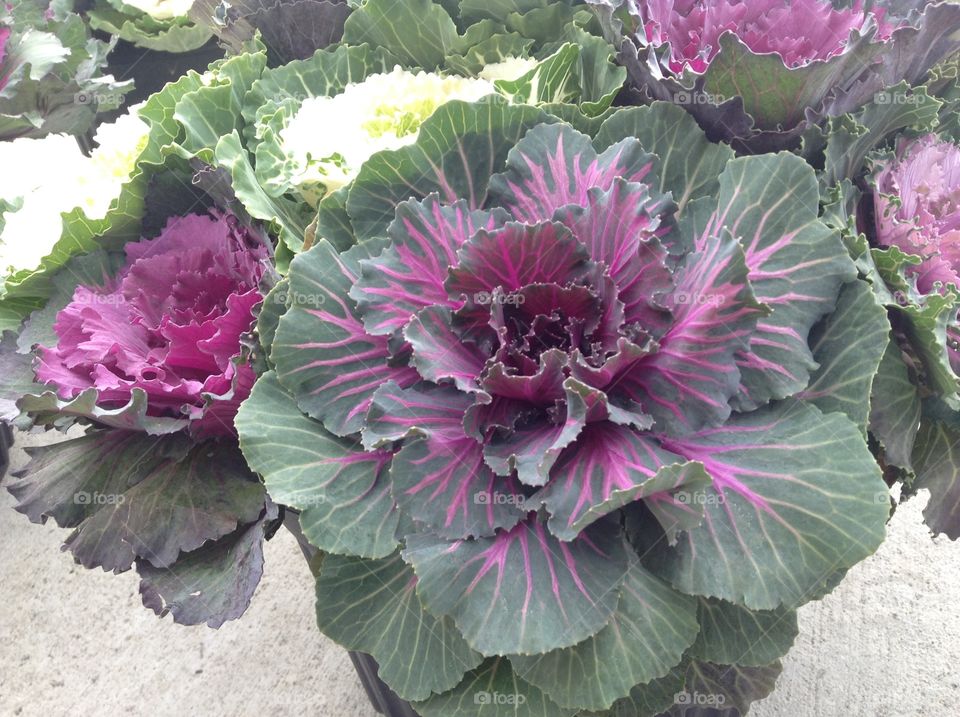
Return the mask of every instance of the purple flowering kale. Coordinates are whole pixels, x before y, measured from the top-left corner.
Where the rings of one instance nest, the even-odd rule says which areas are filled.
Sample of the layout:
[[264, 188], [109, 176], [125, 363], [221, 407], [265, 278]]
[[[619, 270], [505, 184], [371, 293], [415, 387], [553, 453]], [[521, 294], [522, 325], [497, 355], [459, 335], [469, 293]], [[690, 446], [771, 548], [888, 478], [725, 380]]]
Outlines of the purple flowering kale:
[[[371, 156], [347, 191], [345, 210], [359, 243], [341, 253], [323, 239], [293, 259], [286, 280], [286, 307], [266, 352], [273, 369], [261, 376], [236, 418], [242, 451], [276, 502], [299, 509], [305, 538], [326, 553], [318, 585], [319, 627], [343, 645], [375, 655], [382, 678], [426, 717], [456, 715], [479, 685], [494, 679], [547, 715], [607, 709], [638, 685], [687, 667], [683, 656], [696, 638], [698, 597], [752, 621], [781, 610], [787, 626], [794, 606], [830, 588], [824, 579], [869, 554], [882, 540], [887, 491], [864, 439], [870, 382], [886, 344], [889, 325], [839, 239], [818, 217], [819, 193], [814, 170], [793, 154], [735, 158], [728, 147], [709, 143], [686, 112], [666, 103], [617, 111], [590, 137], [536, 109], [490, 99], [480, 103], [448, 102], [424, 123], [414, 144]], [[696, 656], [727, 665], [723, 627]], [[852, 363], [844, 356], [854, 332], [863, 337]], [[750, 664], [767, 666], [781, 653], [770, 651]], [[592, 677], [575, 684], [565, 677], [579, 669]], [[656, 646], [643, 636], [665, 635]]]
[[884, 10], [864, 11], [863, 0], [858, 0], [852, 7], [838, 9], [825, 0], [794, 2], [771, 0], [764, 2], [745, 2], [741, 0], [723, 0], [719, 2], [705, 2], [701, 0], [639, 0], [634, 3], [648, 42], [653, 47], [669, 46], [669, 68], [678, 75], [688, 68], [702, 74], [720, 50], [720, 36], [727, 31], [733, 33], [753, 52], [758, 54], [777, 53], [787, 67], [795, 67], [819, 60], [825, 60], [843, 51], [854, 30], [862, 34], [873, 25], [876, 29], [878, 39], [887, 39], [894, 28], [883, 21]]
[[649, 97], [681, 104], [712, 137], [732, 142], [750, 152], [794, 147], [805, 130], [830, 118], [852, 112], [873, 100], [876, 95], [905, 81], [911, 86], [920, 83], [933, 66], [960, 51], [960, 40], [953, 31], [960, 23], [960, 6], [953, 2], [915, 3], [895, 18], [883, 7], [857, 0], [848, 7], [837, 8], [828, 0], [774, 0], [705, 2], [701, 0], [587, 0], [597, 13], [607, 39], [620, 49], [619, 61], [626, 67], [632, 84]]
[[872, 196], [863, 203], [860, 225], [877, 247], [872, 254], [878, 272], [889, 290], [885, 299], [894, 320], [894, 338], [877, 379], [870, 429], [884, 450], [885, 463], [903, 469], [910, 478], [902, 494], [903, 500], [926, 488], [932, 494], [923, 514], [932, 532], [960, 539], [960, 487], [956, 480], [960, 464], [960, 319], [957, 299], [960, 286], [960, 146], [934, 133], [914, 138], [902, 137], [891, 154], [876, 159], [871, 179]]
[[960, 151], [955, 144], [931, 134], [914, 140], [905, 139], [900, 142], [895, 157], [880, 166], [874, 177], [874, 207], [877, 242], [884, 247], [897, 246], [906, 253], [920, 256], [924, 261], [910, 271], [917, 276], [918, 289], [924, 293], [932, 292], [937, 281], [944, 288], [949, 284], [960, 286]]
[[233, 416], [254, 382], [253, 369], [239, 360], [241, 335], [250, 330], [254, 308], [263, 300], [258, 287], [268, 250], [227, 214], [193, 214], [171, 218], [159, 237], [126, 245], [126, 264], [118, 275], [99, 286], [78, 286], [69, 305], [59, 313], [54, 327], [59, 340], [56, 346], [41, 347], [36, 373], [39, 381], [53, 386], [61, 399], [70, 400], [93, 388], [100, 409], [121, 409], [133, 400], [136, 392], [145, 393], [147, 417], [188, 420], [195, 435], [220, 435], [233, 433]]

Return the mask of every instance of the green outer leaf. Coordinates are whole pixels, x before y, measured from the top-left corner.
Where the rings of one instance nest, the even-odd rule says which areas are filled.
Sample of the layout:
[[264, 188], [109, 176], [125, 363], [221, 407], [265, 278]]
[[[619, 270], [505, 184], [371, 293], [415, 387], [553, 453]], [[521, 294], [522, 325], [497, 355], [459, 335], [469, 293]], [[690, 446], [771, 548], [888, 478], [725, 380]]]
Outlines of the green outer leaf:
[[[188, 52], [201, 48], [213, 35], [207, 27], [190, 23], [181, 23], [174, 19], [165, 23], [151, 22], [149, 16], [133, 17], [102, 7], [85, 13], [91, 28], [113, 35], [138, 47], [150, 50], [174, 53]], [[148, 25], [160, 25], [159, 30]]]
[[618, 523], [612, 520], [596, 523], [571, 542], [562, 542], [551, 536], [534, 515], [526, 521], [496, 537], [448, 542], [429, 534], [408, 535], [403, 556], [414, 568], [419, 579], [418, 592], [428, 609], [437, 615], [450, 615], [473, 648], [486, 655], [509, 654], [536, 654], [574, 645], [602, 630], [618, 605], [619, 589], [629, 564]]
[[138, 557], [159, 568], [170, 566], [182, 551], [191, 552], [210, 540], [230, 534], [238, 525], [256, 520], [262, 511], [266, 493], [250, 473], [236, 447], [210, 442], [193, 445], [185, 436], [158, 438], [131, 431], [97, 431], [80, 438], [28, 450], [32, 460], [7, 489], [19, 500], [16, 509], [39, 523], [52, 515], [61, 527], [77, 527], [64, 543], [81, 565], [117, 572], [127, 571]]
[[529, 57], [534, 41], [517, 33], [498, 33], [474, 42], [469, 42], [469, 38], [473, 31], [489, 27], [498, 28], [489, 20], [470, 26], [462, 39], [463, 45], [468, 48], [464, 52], [447, 56], [445, 60], [446, 67], [454, 72], [468, 77], [477, 75], [488, 64], [500, 62], [512, 57]]
[[721, 600], [700, 598], [699, 603], [700, 633], [691, 651], [692, 656], [709, 662], [747, 666], [764, 666], [782, 657], [790, 650], [798, 633], [797, 615], [795, 611], [782, 608], [769, 611], [752, 611], [740, 606]]
[[[662, 717], [715, 717], [718, 713], [717, 707], [722, 707], [722, 714], [736, 717], [747, 713], [752, 703], [764, 698], [771, 693], [782, 670], [781, 662], [757, 667], [750, 667], [734, 665], [719, 665], [707, 662], [692, 661], [687, 669], [684, 691], [678, 694], [677, 703], [665, 713]], [[697, 702], [698, 697], [702, 702]]]
[[854, 114], [829, 119], [825, 132], [827, 139], [825, 165], [821, 180], [824, 186], [830, 186], [845, 179], [855, 180], [860, 173], [867, 155], [889, 135], [909, 127], [921, 132], [933, 130], [936, 125], [941, 103], [929, 95], [923, 87], [912, 89], [906, 81], [875, 95], [873, 101]]
[[263, 352], [268, 364], [270, 364], [270, 353], [280, 318], [286, 312], [288, 299], [289, 283], [287, 279], [283, 278], [277, 282], [274, 286], [265, 296], [258, 313], [256, 325], [258, 344]]
[[251, 468], [263, 476], [265, 485], [273, 500], [301, 511], [300, 522], [305, 537], [320, 550], [376, 558], [390, 555], [398, 547], [395, 534], [399, 518], [391, 496], [387, 474], [389, 455], [366, 453], [356, 442], [338, 438], [324, 430], [321, 424], [301, 414], [294, 399], [279, 385], [275, 372], [271, 371], [260, 377], [249, 396], [242, 405], [235, 420], [242, 450]]
[[548, 7], [552, 4], [557, 5], [564, 5], [569, 4], [564, 0], [558, 2], [550, 0], [461, 0], [459, 5], [462, 22], [473, 23], [483, 19], [490, 19], [503, 23], [508, 16], [514, 13], [524, 14], [534, 9]]
[[569, 103], [579, 98], [580, 92], [576, 69], [580, 59], [580, 49], [576, 44], [566, 43], [549, 57], [543, 60], [534, 68], [520, 77], [513, 80], [497, 80], [494, 84], [500, 92], [509, 97], [515, 102], [534, 105], [544, 103]]
[[174, 117], [184, 128], [184, 137], [180, 143], [186, 151], [208, 161], [212, 159], [213, 151], [221, 137], [242, 128], [241, 113], [243, 98], [262, 73], [266, 64], [266, 53], [260, 52], [233, 56], [222, 63], [211, 73], [214, 77], [209, 84], [204, 84], [180, 97], [175, 106]]
[[720, 178], [717, 211], [707, 227], [706, 237], [728, 228], [741, 242], [745, 251], [750, 282], [757, 300], [773, 309], [768, 316], [761, 317], [736, 360], [741, 373], [740, 393], [730, 401], [735, 410], [752, 410], [774, 399], [787, 398], [806, 388], [816, 364], [808, 346], [808, 333], [821, 317], [833, 311], [842, 284], [854, 280], [858, 273], [838, 233], [819, 220], [819, 189], [814, 169], [794, 154], [783, 153], [737, 158], [727, 163]]
[[[248, 156], [237, 133], [233, 132], [220, 138], [215, 150], [215, 160], [218, 165], [227, 169], [231, 175], [233, 187], [237, 197], [251, 216], [269, 223], [276, 227], [281, 241], [291, 253], [296, 253], [302, 248], [306, 229], [310, 221], [303, 206], [283, 197], [272, 198], [265, 193], [258, 182]], [[286, 268], [279, 257], [277, 267], [281, 270]]]
[[596, 635], [573, 647], [533, 656], [510, 657], [514, 673], [538, 687], [560, 705], [588, 709], [608, 709], [615, 701], [628, 695], [635, 685], [663, 677], [679, 663], [685, 651], [697, 639], [697, 599], [678, 593], [636, 563], [630, 568], [624, 581], [618, 606], [609, 623]]
[[659, 177], [659, 185], [654, 187], [663, 193], [670, 192], [681, 214], [690, 201], [703, 197], [716, 196], [719, 191], [719, 178], [726, 164], [735, 154], [726, 144], [711, 143], [692, 117], [680, 107], [666, 102], [655, 102], [648, 106], [619, 109], [604, 122], [593, 141], [599, 152], [628, 137], [636, 137], [643, 148], [659, 157], [659, 162], [655, 164], [653, 175]]
[[798, 68], [788, 68], [777, 53], [754, 54], [735, 33], [728, 32], [719, 37], [720, 51], [711, 62], [703, 80], [703, 91], [724, 100], [740, 97], [743, 103], [743, 109], [755, 122], [756, 128], [771, 131], [790, 130], [803, 121], [805, 109], [820, 105], [826, 93], [825, 88], [849, 87], [873, 62], [884, 49], [884, 43], [871, 43], [859, 37], [852, 38], [843, 53], [825, 61], [816, 61]]
[[919, 356], [923, 370], [923, 384], [948, 400], [955, 400], [960, 383], [950, 364], [947, 342], [947, 326], [956, 320], [958, 297], [956, 292], [948, 288], [941, 294], [934, 293], [922, 295], [915, 289], [915, 280], [906, 277], [907, 269], [920, 263], [920, 258], [905, 254], [896, 247], [884, 250], [872, 249], [872, 255], [877, 271], [892, 294], [890, 308], [905, 319], [904, 330], [912, 348]]
[[683, 690], [688, 660], [686, 659], [665, 676], [647, 683], [636, 685], [627, 697], [617, 701], [610, 709], [599, 712], [581, 712], [577, 717], [655, 717], [673, 705], [677, 694]]
[[456, 26], [447, 11], [440, 5], [429, 0], [409, 0], [399, 3], [394, 0], [365, 0], [363, 4], [349, 16], [344, 27], [343, 43], [349, 45], [367, 43], [375, 47], [383, 47], [396, 56], [401, 65], [433, 70], [441, 66], [446, 56], [454, 52], [458, 44], [459, 37]]
[[3, 376], [3, 382], [0, 386], [0, 421], [12, 421], [20, 413], [15, 402], [26, 393], [30, 393], [38, 388], [32, 367], [33, 357], [28, 354], [17, 352], [17, 336], [12, 332], [0, 331], [0, 376]]
[[139, 388], [132, 389], [130, 399], [124, 406], [113, 409], [106, 409], [98, 405], [99, 391], [95, 388], [86, 389], [73, 399], [61, 399], [53, 390], [44, 390], [41, 386], [42, 393], [23, 395], [16, 403], [22, 412], [29, 414], [33, 424], [48, 427], [65, 424], [65, 419], [84, 418], [105, 426], [126, 430], [143, 431], [151, 435], [163, 435], [175, 433], [187, 427], [190, 419], [157, 417], [147, 415], [148, 401], [146, 392]]
[[413, 705], [415, 710], [423, 717], [572, 717], [577, 710], [560, 708], [537, 688], [517, 677], [513, 672], [507, 658], [490, 658], [477, 669], [467, 674], [464, 680], [452, 690]]
[[503, 169], [508, 152], [529, 129], [538, 124], [556, 120], [540, 110], [532, 107], [511, 105], [503, 98], [493, 95], [476, 103], [449, 101], [422, 123], [416, 143], [400, 149], [378, 152], [365, 162], [353, 183], [347, 202], [347, 209], [360, 242], [383, 234], [393, 219], [397, 203], [412, 198], [422, 199], [433, 192], [439, 192], [441, 201], [450, 203], [465, 198], [472, 210], [484, 206], [490, 175]]
[[265, 527], [268, 522], [277, 519], [277, 507], [271, 503], [259, 520], [215, 541], [208, 542], [196, 550], [183, 555], [169, 567], [157, 568], [143, 560], [137, 560], [137, 570], [141, 577], [139, 591], [144, 605], [161, 617], [169, 613], [173, 615], [174, 622], [187, 625], [205, 624], [212, 628], [219, 628], [225, 621], [240, 618], [249, 605], [263, 572], [263, 548]]
[[574, 23], [569, 23], [564, 34], [564, 39], [574, 42], [580, 47], [580, 59], [578, 69], [580, 90], [579, 103], [582, 110], [591, 117], [596, 117], [608, 110], [623, 86], [627, 76], [626, 69], [615, 63], [613, 47], [603, 39], [585, 31]]
[[397, 555], [379, 560], [369, 560], [331, 555], [324, 557], [317, 583], [317, 622], [322, 632], [349, 650], [358, 650], [372, 655], [379, 663], [379, 677], [404, 699], [425, 699], [433, 693], [444, 693], [457, 685], [465, 674], [480, 664], [482, 656], [471, 649], [457, 631], [451, 619], [435, 617], [426, 611], [415, 589], [416, 581], [412, 570]]
[[913, 457], [916, 478], [910, 486], [910, 495], [926, 487], [932, 496], [923, 512], [925, 521], [934, 535], [945, 534], [952, 540], [960, 539], [960, 429], [954, 416], [950, 415], [950, 421], [939, 420], [937, 416], [941, 411], [932, 411], [925, 406], [925, 416], [921, 422]]
[[872, 388], [869, 430], [882, 445], [886, 462], [912, 472], [912, 455], [921, 417], [921, 403], [917, 388], [911, 380], [909, 371], [903, 360], [901, 350], [895, 341], [890, 341], [882, 359]]
[[708, 496], [703, 524], [687, 533], [674, 548], [659, 540], [645, 553], [646, 566], [687, 594], [719, 597], [753, 609], [775, 609], [781, 605], [796, 606], [810, 599], [828, 574], [853, 565], [874, 552], [883, 540], [889, 505], [889, 491], [857, 427], [840, 413], [824, 414], [805, 402], [786, 400], [746, 414], [735, 414], [725, 425], [686, 439], [664, 441], [665, 448], [702, 462], [714, 479], [715, 493]]
[[857, 280], [842, 287], [835, 312], [829, 315], [810, 332], [810, 346], [815, 360], [819, 365], [812, 375], [810, 385], [797, 397], [807, 400], [826, 413], [837, 411], [844, 413], [858, 426], [865, 436], [870, 409], [870, 392], [882, 357], [889, 342], [890, 327], [886, 311], [878, 302], [871, 287], [865, 282]]

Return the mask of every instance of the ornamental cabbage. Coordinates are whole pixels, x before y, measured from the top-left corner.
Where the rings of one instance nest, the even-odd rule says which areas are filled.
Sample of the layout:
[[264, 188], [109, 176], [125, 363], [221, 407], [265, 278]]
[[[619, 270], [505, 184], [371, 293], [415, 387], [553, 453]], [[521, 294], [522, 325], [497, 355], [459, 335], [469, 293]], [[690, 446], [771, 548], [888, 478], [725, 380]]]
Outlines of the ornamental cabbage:
[[[889, 494], [864, 438], [871, 382], [886, 345], [890, 326], [836, 232], [819, 220], [816, 174], [801, 158], [786, 153], [737, 159], [727, 146], [711, 144], [684, 111], [665, 103], [614, 112], [591, 137], [538, 109], [492, 97], [480, 103], [448, 102], [424, 122], [415, 143], [371, 156], [346, 192], [345, 208], [360, 241], [341, 253], [322, 238], [292, 260], [285, 280], [283, 313], [260, 326], [269, 366], [237, 414], [241, 450], [276, 502], [299, 509], [305, 538], [326, 553], [318, 584], [318, 624], [334, 640], [378, 659], [381, 678], [426, 717], [455, 715], [479, 687], [500, 679], [540, 714], [565, 715], [610, 708], [674, 669], [693, 691], [697, 659], [729, 664], [725, 628], [696, 646], [699, 624], [780, 617], [789, 626], [795, 606], [830, 589], [832, 576], [871, 553], [882, 541]], [[743, 662], [774, 675], [783, 644]], [[585, 669], [590, 680], [568, 679]], [[712, 622], [713, 608], [728, 616]]]
[[0, 182], [0, 198], [14, 208], [3, 214], [4, 223], [0, 237], [0, 268], [5, 276], [36, 269], [61, 238], [63, 230], [63, 213], [79, 208], [87, 220], [97, 221], [104, 218], [134, 170], [138, 158], [146, 145], [149, 127], [134, 110], [99, 127], [94, 138], [97, 146], [88, 158], [83, 155], [75, 138], [64, 135], [53, 135], [40, 139], [23, 138], [0, 144], [0, 160], [4, 166], [20, 166], [21, 172], [7, 174]]
[[870, 182], [873, 194], [862, 203], [861, 228], [873, 241], [872, 259], [878, 276], [877, 291], [893, 317], [894, 338], [882, 363], [875, 390], [876, 398], [870, 417], [870, 429], [883, 453], [883, 464], [900, 469], [905, 482], [900, 500], [906, 500], [925, 488], [932, 494], [923, 512], [925, 521], [935, 535], [942, 533], [954, 540], [960, 538], [960, 488], [956, 479], [960, 457], [960, 327], [957, 302], [960, 279], [960, 147], [936, 134], [927, 134], [914, 138], [902, 136], [891, 154], [876, 156]]
[[451, 99], [473, 101], [497, 91], [489, 81], [422, 72], [414, 73], [395, 66], [392, 72], [373, 74], [358, 82], [347, 85], [342, 92], [331, 97], [321, 96], [306, 99], [291, 121], [280, 133], [282, 150], [297, 165], [293, 180], [306, 200], [315, 205], [325, 193], [335, 191], [350, 182], [365, 160], [377, 151], [397, 148], [415, 142], [420, 125], [440, 106]]
[[194, 4], [194, 0], [97, 0], [86, 14], [91, 27], [114, 36], [137, 47], [155, 51], [174, 52], [189, 52], [202, 47], [212, 36], [211, 30], [202, 24], [194, 22], [188, 14]]
[[915, 140], [903, 139], [899, 144], [895, 157], [879, 166], [874, 176], [874, 209], [877, 243], [884, 247], [896, 246], [908, 254], [920, 256], [923, 262], [908, 271], [917, 278], [917, 287], [924, 294], [951, 285], [960, 288], [960, 147], [931, 133]]
[[922, 82], [930, 68], [960, 51], [960, 39], [951, 29], [960, 25], [960, 5], [950, 2], [923, 3], [904, 17], [888, 19], [886, 11], [859, 0], [842, 9], [827, 0], [777, 0], [705, 2], [698, 0], [587, 0], [599, 16], [606, 37], [621, 49], [619, 57], [634, 85], [654, 99], [668, 100], [683, 106], [711, 136], [734, 142], [751, 152], [795, 147], [804, 130], [829, 118], [853, 112], [904, 80], [911, 86]]
[[147, 417], [188, 420], [191, 432], [201, 436], [231, 434], [235, 411], [253, 383], [253, 370], [240, 357], [240, 336], [250, 328], [254, 307], [262, 301], [258, 286], [269, 251], [230, 214], [194, 214], [171, 218], [158, 237], [125, 245], [126, 264], [118, 275], [99, 286], [77, 286], [71, 302], [58, 314], [55, 326], [57, 345], [41, 347], [36, 372], [39, 381], [53, 386], [61, 399], [69, 400], [95, 388], [98, 407], [109, 410], [127, 407], [138, 390], [146, 393]]
[[704, 73], [720, 50], [720, 36], [727, 31], [735, 34], [755, 54], [776, 53], [787, 67], [798, 67], [817, 60], [826, 60], [844, 51], [852, 32], [864, 33], [874, 27], [878, 39], [888, 39], [893, 28], [883, 22], [884, 10], [864, 11], [863, 0], [859, 0], [850, 8], [837, 9], [827, 0], [810, 0], [803, 2], [745, 2], [741, 0], [723, 0], [719, 3], [700, 0], [638, 0], [636, 8], [649, 44], [655, 48], [669, 45], [668, 63], [671, 71], [679, 75], [688, 69], [698, 73]]

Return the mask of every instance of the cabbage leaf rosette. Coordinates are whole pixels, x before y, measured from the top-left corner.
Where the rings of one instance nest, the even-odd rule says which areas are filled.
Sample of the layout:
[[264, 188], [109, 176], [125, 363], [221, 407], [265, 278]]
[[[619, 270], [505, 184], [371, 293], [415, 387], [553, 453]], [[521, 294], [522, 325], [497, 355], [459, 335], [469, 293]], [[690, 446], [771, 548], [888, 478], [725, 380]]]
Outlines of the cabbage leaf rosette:
[[91, 27], [123, 40], [143, 49], [176, 53], [193, 51], [203, 46], [212, 36], [212, 31], [201, 23], [197, 23], [188, 15], [194, 3], [190, 0], [96, 0], [86, 14]]
[[[100, 129], [101, 144], [90, 157], [80, 157], [80, 177], [97, 189], [74, 211], [83, 234], [67, 232], [29, 278], [38, 305], [0, 343], [0, 362], [8, 379], [0, 393], [0, 412], [20, 428], [72, 429], [68, 439], [28, 450], [31, 460], [8, 486], [20, 511], [37, 523], [52, 517], [59, 526], [72, 529], [65, 544], [82, 566], [116, 572], [137, 568], [143, 605], [180, 623], [216, 626], [243, 614], [262, 575], [264, 538], [277, 528], [278, 510], [240, 453], [233, 418], [254, 383], [256, 352], [249, 337], [266, 291], [273, 284], [272, 248], [268, 237], [224, 188], [230, 183], [185, 150], [174, 112], [179, 100], [203, 81], [189, 75], [151, 98], [138, 111]], [[37, 202], [60, 208], [54, 190], [28, 194], [6, 217], [3, 248], [16, 256], [33, 251], [22, 230], [34, 223], [18, 215]], [[250, 58], [223, 65], [238, 84]], [[107, 219], [93, 219], [102, 208]]]
[[[710, 135], [754, 152], [793, 147], [807, 129], [824, 119], [852, 112], [901, 82], [920, 84], [932, 66], [960, 52], [960, 40], [954, 31], [960, 21], [960, 6], [952, 2], [888, 3], [854, 2], [839, 4], [824, 0], [720, 0], [588, 0], [603, 24], [605, 36], [621, 50], [617, 58], [627, 69], [631, 84], [654, 99], [673, 101], [695, 116]], [[885, 101], [893, 105], [899, 100], [886, 96]]]
[[[421, 124], [439, 107], [449, 100], [473, 101], [497, 94], [518, 103], [541, 105], [585, 127], [596, 127], [624, 83], [625, 71], [613, 63], [613, 46], [588, 30], [596, 21], [588, 9], [558, 2], [553, 9], [500, 7], [486, 10], [465, 2], [455, 19], [443, 5], [425, 0], [367, 0], [345, 19], [342, 44], [277, 67], [266, 67], [241, 102], [237, 134], [226, 132], [207, 138], [216, 164], [229, 170], [237, 196], [251, 215], [272, 224], [281, 242], [277, 260], [281, 269], [316, 233], [344, 249], [357, 240], [344, 205], [346, 188], [366, 160], [377, 151], [395, 149], [416, 141]], [[217, 89], [197, 90], [205, 98], [203, 104], [191, 102], [176, 114], [190, 136], [205, 137]], [[417, 25], [418, 33], [408, 37], [389, 28]]]
[[98, 246], [98, 235], [114, 232], [121, 237], [127, 237], [142, 208], [142, 184], [138, 162], [150, 141], [150, 126], [136, 107], [113, 122], [101, 124], [94, 136], [95, 147], [89, 157], [84, 155], [75, 137], [59, 134], [38, 138], [20, 138], [0, 144], [0, 163], [20, 170], [5, 174], [0, 182], [0, 330], [15, 329], [32, 310], [43, 305], [54, 290], [49, 278], [74, 257]]
[[[669, 709], [679, 692], [712, 692], [740, 711], [772, 690], [780, 664], [796, 633], [795, 608], [830, 591], [844, 571], [879, 547], [889, 509], [888, 491], [866, 442], [869, 389], [887, 343], [887, 316], [855, 269], [838, 233], [820, 221], [817, 176], [802, 159], [786, 153], [735, 159], [727, 146], [710, 143], [685, 111], [666, 103], [614, 111], [590, 136], [538, 108], [493, 97], [477, 103], [449, 101], [424, 121], [413, 144], [376, 153], [361, 166], [343, 201], [359, 242], [343, 252], [321, 237], [291, 261], [281, 306], [261, 315], [260, 334], [268, 366], [236, 416], [241, 448], [276, 502], [298, 509], [304, 536], [324, 553], [317, 584], [318, 626], [341, 645], [376, 657], [380, 677], [423, 716], [653, 714]], [[854, 365], [845, 362], [851, 342], [864, 350]]]
[[264, 532], [277, 515], [258, 479], [247, 468], [237, 446], [233, 421], [240, 402], [248, 395], [255, 376], [241, 341], [262, 299], [259, 286], [270, 252], [262, 237], [242, 227], [236, 217], [214, 210], [171, 217], [157, 236], [127, 243], [121, 256], [101, 252], [84, 256], [73, 265], [83, 272], [68, 304], [56, 314], [51, 343], [39, 344], [34, 369], [38, 386], [18, 399], [17, 406], [34, 424], [62, 427], [75, 420], [88, 428], [78, 437], [28, 450], [32, 459], [8, 489], [18, 501], [16, 509], [38, 523], [52, 516], [60, 526], [74, 529], [64, 544], [82, 566], [122, 573], [135, 565], [141, 577], [140, 591], [145, 605], [161, 615], [171, 612], [178, 623], [219, 625], [244, 613], [262, 572]]
[[871, 191], [862, 202], [862, 228], [873, 240], [872, 260], [881, 279], [877, 287], [893, 318], [895, 339], [882, 363], [870, 427], [882, 447], [886, 464], [901, 470], [906, 479], [904, 497], [910, 497], [924, 487], [932, 494], [923, 516], [933, 533], [960, 538], [960, 491], [956, 479], [960, 457], [960, 399], [958, 395], [960, 368], [960, 325], [957, 302], [960, 290], [960, 148], [946, 136], [926, 134], [915, 137], [902, 136], [890, 152], [872, 157]]

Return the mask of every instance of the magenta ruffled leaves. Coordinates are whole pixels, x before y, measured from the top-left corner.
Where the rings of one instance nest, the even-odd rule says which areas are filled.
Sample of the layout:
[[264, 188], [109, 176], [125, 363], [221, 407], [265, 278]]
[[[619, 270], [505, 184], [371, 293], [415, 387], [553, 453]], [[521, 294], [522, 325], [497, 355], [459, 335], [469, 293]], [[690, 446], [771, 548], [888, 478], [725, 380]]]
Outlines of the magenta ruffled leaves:
[[[904, 80], [913, 85], [921, 82], [929, 69], [956, 53], [960, 45], [948, 29], [960, 22], [960, 10], [949, 3], [932, 3], [903, 19], [888, 19], [882, 10], [861, 2], [839, 9], [827, 0], [800, 2], [613, 2], [592, 0], [608, 36], [619, 37], [620, 56], [632, 83], [653, 99], [673, 101], [692, 114], [711, 136], [731, 141], [753, 152], [780, 149], [799, 143], [800, 135], [815, 122], [856, 110], [882, 92]], [[623, 9], [614, 17], [611, 8]]]
[[873, 176], [874, 188], [873, 203], [877, 242], [883, 247], [895, 246], [907, 253], [921, 257], [924, 263], [907, 271], [917, 278], [917, 288], [924, 293], [932, 292], [937, 281], [943, 288], [949, 284], [960, 285], [958, 274], [960, 267], [960, 147], [935, 135], [926, 135], [913, 141], [901, 141], [894, 157], [878, 166]]
[[[242, 227], [234, 216], [217, 213], [209, 215], [195, 214], [171, 218], [157, 238], [126, 244], [126, 263], [115, 278], [105, 278], [102, 286], [78, 286], [70, 303], [56, 316], [56, 346], [40, 346], [36, 369], [38, 380], [54, 387], [61, 401], [26, 399], [25, 409], [39, 412], [53, 410], [127, 428], [163, 432], [187, 425], [199, 437], [233, 434], [233, 416], [253, 384], [253, 373], [241, 355], [241, 336], [251, 329], [255, 308], [263, 300], [258, 287], [269, 251], [258, 235]], [[116, 416], [125, 417], [119, 425]]]
[[[731, 160], [729, 152], [704, 149], [688, 115], [662, 104], [608, 120], [597, 142], [565, 125], [541, 125], [515, 140], [497, 165], [470, 187], [469, 197], [443, 191], [423, 199], [411, 187], [387, 232], [340, 255], [323, 242], [291, 262], [289, 309], [280, 322], [272, 352], [281, 385], [313, 422], [383, 457], [403, 559], [416, 570], [416, 593], [428, 614], [451, 619], [473, 649], [486, 655], [541, 654], [580, 643], [610, 626], [632, 550], [649, 551], [644, 564], [681, 592], [759, 604], [799, 601], [798, 595], [823, 584], [810, 563], [835, 573], [874, 549], [883, 519], [865, 495], [877, 492], [878, 478], [857, 426], [838, 413], [825, 416], [800, 401], [750, 412], [745, 391], [761, 405], [802, 391], [810, 381], [808, 333], [835, 305], [842, 285], [856, 274], [838, 234], [819, 221], [816, 177], [803, 161], [788, 155]], [[446, 179], [431, 138], [421, 136], [406, 154], [431, 158], [432, 183]], [[781, 535], [785, 555], [773, 555], [767, 533]], [[284, 484], [275, 466], [272, 476], [289, 490], [310, 478], [304, 473]], [[369, 172], [360, 196], [370, 198], [380, 189]], [[772, 414], [762, 431], [743, 428]], [[819, 541], [824, 533], [835, 547], [829, 555]], [[850, 484], [836, 489], [837, 474], [849, 475]], [[775, 353], [774, 338], [790, 348]], [[813, 415], [827, 427], [815, 432]], [[362, 517], [372, 530], [377, 517]], [[713, 551], [709, 566], [700, 551]]]
[[647, 185], [629, 182], [618, 176], [608, 190], [594, 188], [589, 191], [583, 205], [569, 207], [558, 213], [557, 218], [569, 227], [574, 234], [587, 248], [592, 260], [604, 266], [617, 287], [617, 299], [622, 303], [625, 323], [643, 326], [645, 330], [660, 334], [670, 322], [665, 307], [659, 303], [659, 298], [673, 287], [671, 273], [666, 264], [668, 254], [658, 239], [669, 227], [661, 223], [671, 212], [669, 199], [663, 195], [652, 196]]
[[459, 250], [456, 263], [450, 267], [446, 290], [453, 295], [474, 296], [479, 303], [497, 289], [504, 293], [504, 300], [497, 305], [508, 304], [509, 295], [532, 284], [547, 284], [573, 281], [590, 269], [587, 250], [564, 225], [556, 222], [529, 223], [511, 222], [499, 230], [478, 232]]

